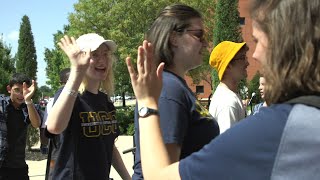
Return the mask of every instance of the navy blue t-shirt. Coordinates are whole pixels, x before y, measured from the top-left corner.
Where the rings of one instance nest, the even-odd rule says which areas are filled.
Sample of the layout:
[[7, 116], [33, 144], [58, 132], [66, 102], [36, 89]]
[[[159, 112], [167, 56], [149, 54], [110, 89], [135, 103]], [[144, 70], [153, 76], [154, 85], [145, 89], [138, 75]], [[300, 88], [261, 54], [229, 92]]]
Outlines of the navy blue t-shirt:
[[290, 112], [293, 106], [285, 104], [287, 105], [275, 105], [270, 108], [263, 108], [258, 113], [243, 120], [213, 140], [200, 151], [195, 153], [188, 157], [180, 161], [179, 168], [179, 172], [182, 180], [188, 180], [199, 179], [203, 180], [220, 179], [226, 180], [233, 179], [253, 180], [262, 179], [270, 179], [283, 131]]
[[117, 121], [115, 118], [115, 108], [107, 95], [101, 92], [95, 94], [85, 91], [83, 94], [78, 96], [76, 100], [70, 121], [66, 129], [60, 136], [60, 141], [59, 154], [57, 158], [52, 178], [55, 179], [66, 179], [88, 180], [86, 179], [104, 180], [108, 180], [111, 166], [114, 141], [119, 134], [119, 129]]
[[[194, 152], [199, 151], [202, 147], [208, 143], [214, 138], [219, 135], [219, 127], [216, 121], [209, 113], [197, 100], [193, 93], [188, 87], [184, 79], [168, 71], [163, 71], [163, 86], [159, 102], [160, 123], [161, 127], [162, 135], [166, 144], [177, 144], [181, 146], [181, 151], [180, 160]], [[143, 179], [141, 165], [139, 135], [139, 126], [137, 109], [136, 105], [135, 116], [135, 133], [136, 151], [133, 180]]]

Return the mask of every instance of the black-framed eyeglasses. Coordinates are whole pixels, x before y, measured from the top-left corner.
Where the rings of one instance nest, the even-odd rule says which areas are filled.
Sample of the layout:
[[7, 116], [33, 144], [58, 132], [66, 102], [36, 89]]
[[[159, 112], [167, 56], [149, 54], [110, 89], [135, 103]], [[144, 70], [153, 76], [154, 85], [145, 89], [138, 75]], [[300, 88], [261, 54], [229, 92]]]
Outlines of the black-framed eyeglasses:
[[195, 33], [190, 33], [190, 34], [198, 39], [199, 39], [200, 42], [204, 42], [206, 41], [204, 35], [204, 31], [201, 29], [185, 29], [184, 32], [193, 32]]

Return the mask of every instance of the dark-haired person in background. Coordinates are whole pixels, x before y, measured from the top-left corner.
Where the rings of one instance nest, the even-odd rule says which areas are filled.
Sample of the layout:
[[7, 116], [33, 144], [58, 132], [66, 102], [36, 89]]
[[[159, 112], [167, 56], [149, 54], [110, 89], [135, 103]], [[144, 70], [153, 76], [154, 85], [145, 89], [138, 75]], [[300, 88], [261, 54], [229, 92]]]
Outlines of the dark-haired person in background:
[[[6, 134], [1, 133], [1, 141], [7, 140], [7, 147], [0, 147], [1, 153], [0, 151], [1, 156], [4, 155], [4, 160], [0, 168], [0, 180], [29, 180], [28, 171], [28, 166], [25, 160], [25, 155], [27, 132], [27, 128], [30, 123], [34, 128], [38, 128], [41, 122], [40, 117], [32, 101], [33, 96], [36, 88], [35, 81], [30, 79], [25, 75], [20, 73], [16, 73], [11, 78], [7, 87], [7, 90], [10, 95], [9, 101], [4, 108], [5, 112], [2, 120], [6, 121], [6, 131], [7, 129], [6, 137], [2, 136]], [[2, 126], [0, 130], [4, 130]]]

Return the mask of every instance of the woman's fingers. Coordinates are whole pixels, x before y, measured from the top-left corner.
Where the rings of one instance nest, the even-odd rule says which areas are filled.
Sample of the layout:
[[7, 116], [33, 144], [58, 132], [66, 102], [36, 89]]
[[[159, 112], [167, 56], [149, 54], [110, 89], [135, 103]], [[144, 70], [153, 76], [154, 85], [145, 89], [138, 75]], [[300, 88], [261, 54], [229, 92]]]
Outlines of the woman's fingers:
[[65, 35], [64, 37], [66, 44], [71, 44], [71, 40], [69, 36]]
[[132, 58], [128, 57], [126, 58], [126, 62], [128, 70], [131, 80], [132, 83], [135, 83], [136, 81], [137, 76], [134, 68], [131, 63], [131, 59]]
[[146, 54], [145, 70], [145, 72], [151, 73], [149, 72], [153, 72], [156, 68], [153, 67], [156, 67], [156, 64], [153, 63], [153, 48], [152, 44], [147, 42], [146, 40], [145, 42], [145, 49], [144, 47]]
[[138, 47], [138, 51], [137, 66], [137, 71], [139, 75], [139, 76], [144, 74], [145, 72], [144, 64], [145, 62], [145, 55], [144, 48], [141, 46]]

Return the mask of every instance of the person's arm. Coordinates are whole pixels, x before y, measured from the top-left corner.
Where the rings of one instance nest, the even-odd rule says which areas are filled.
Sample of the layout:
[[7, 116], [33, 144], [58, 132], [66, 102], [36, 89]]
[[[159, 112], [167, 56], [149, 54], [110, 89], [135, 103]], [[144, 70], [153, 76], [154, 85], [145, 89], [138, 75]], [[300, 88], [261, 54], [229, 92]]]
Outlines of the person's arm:
[[124, 164], [120, 154], [116, 146], [114, 144], [113, 148], [112, 161], [112, 165], [121, 177], [124, 180], [131, 180], [131, 177], [128, 172]]
[[47, 124], [47, 118], [50, 111], [53, 105], [53, 98], [50, 98], [48, 104], [46, 106], [44, 114], [43, 119], [42, 127], [40, 128], [45, 128]]
[[47, 120], [47, 129], [50, 133], [55, 134], [59, 134], [64, 131], [68, 124], [70, 120], [79, 87], [85, 74], [90, 62], [90, 50], [81, 51], [76, 43], [75, 39], [73, 37], [69, 38], [68, 36], [64, 36], [58, 44], [61, 49], [68, 55], [71, 65], [69, 78], [65, 86], [57, 100], [52, 108]]
[[[159, 179], [180, 179], [178, 167], [179, 167], [179, 162], [171, 164], [170, 159], [161, 135], [159, 116], [155, 115], [151, 115], [143, 118], [139, 118], [140, 139], [141, 155], [141, 160], [143, 172], [145, 179], [150, 179], [154, 180]], [[153, 57], [153, 49], [150, 43], [144, 41], [142, 46], [138, 47], [137, 74], [130, 62], [129, 56], [126, 60], [127, 65], [133, 87], [138, 103], [139, 108], [144, 106], [155, 109], [158, 109], [158, 98], [159, 98], [162, 86], [162, 74], [164, 66], [164, 62], [160, 64], [157, 69], [155, 64], [152, 63]]]
[[40, 116], [39, 115], [31, 99], [34, 93], [36, 88], [35, 86], [35, 82], [36, 81], [32, 80], [32, 83], [30, 87], [27, 87], [27, 85], [24, 81], [23, 86], [23, 95], [25, 100], [26, 106], [27, 104], [28, 113], [31, 124], [34, 128], [38, 128], [40, 126], [41, 122]]

